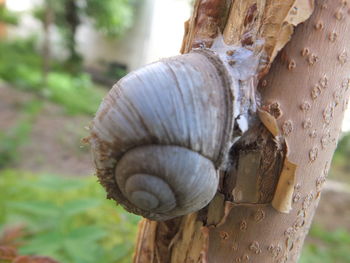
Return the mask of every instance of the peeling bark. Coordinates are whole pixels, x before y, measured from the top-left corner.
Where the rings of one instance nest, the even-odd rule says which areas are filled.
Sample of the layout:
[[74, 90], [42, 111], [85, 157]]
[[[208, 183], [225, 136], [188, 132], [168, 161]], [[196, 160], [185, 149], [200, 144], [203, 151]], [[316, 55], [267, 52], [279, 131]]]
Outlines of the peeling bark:
[[[339, 136], [343, 115], [347, 107], [350, 94], [350, 72], [349, 51], [347, 45], [350, 41], [350, 35], [346, 33], [350, 25], [350, 2], [343, 0], [298, 1], [258, 0], [230, 1], [230, 10], [227, 1], [204, 0], [196, 2], [194, 14], [189, 22], [182, 51], [186, 52], [193, 47], [201, 46], [210, 47], [221, 30], [227, 45], [250, 45], [258, 40], [264, 40], [265, 62], [260, 69], [259, 91], [262, 105], [255, 123], [231, 149], [232, 163], [230, 170], [222, 172], [219, 191], [213, 200], [207, 207], [196, 213], [164, 222], [142, 221], [134, 262], [208, 262], [212, 263], [239, 262], [297, 262], [306, 235], [311, 223]], [[297, 27], [292, 37], [293, 27], [307, 19], [313, 11], [311, 18]], [[277, 56], [277, 52], [291, 39]], [[230, 12], [223, 11], [224, 7]], [[213, 30], [214, 26], [220, 30]]]

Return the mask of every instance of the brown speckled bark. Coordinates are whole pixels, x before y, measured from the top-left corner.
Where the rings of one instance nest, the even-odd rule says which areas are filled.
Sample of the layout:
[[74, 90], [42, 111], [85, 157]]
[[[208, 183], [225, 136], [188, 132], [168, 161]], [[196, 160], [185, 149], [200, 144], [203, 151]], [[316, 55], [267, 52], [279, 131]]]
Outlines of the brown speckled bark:
[[[232, 170], [222, 175], [222, 182], [218, 194], [207, 208], [193, 214], [165, 222], [157, 223], [146, 220], [142, 223], [134, 262], [207, 262], [211, 263], [240, 262], [256, 262], [260, 263], [281, 262], [297, 262], [306, 235], [310, 226], [331, 161], [337, 143], [344, 111], [347, 107], [350, 94], [350, 52], [349, 48], [350, 38], [350, 2], [342, 0], [317, 0], [312, 18], [297, 27], [292, 39], [274, 61], [268, 74], [260, 81], [259, 90], [262, 100], [262, 107], [276, 117], [280, 135], [274, 138], [262, 124], [258, 124], [244, 136], [232, 152], [235, 164]], [[297, 166], [293, 184], [292, 209], [289, 213], [278, 212], [270, 204], [286, 158]], [[250, 8], [244, 4], [240, 7], [252, 13], [265, 9], [260, 6], [284, 1], [247, 1], [243, 3], [258, 4], [255, 8]], [[273, 45], [271, 40], [265, 48], [271, 60], [280, 44]], [[251, 164], [248, 170], [240, 170], [239, 164], [243, 163], [248, 166], [247, 156], [251, 156]], [[269, 30], [261, 24], [257, 34], [263, 35]], [[244, 173], [256, 176], [243, 180], [239, 177]], [[266, 21], [259, 11], [257, 21]], [[243, 25], [248, 20], [242, 16]], [[291, 28], [278, 31], [289, 32]], [[289, 8], [293, 5], [293, 1], [289, 1]], [[234, 23], [226, 23], [230, 28]], [[248, 182], [253, 185], [243, 186]]]

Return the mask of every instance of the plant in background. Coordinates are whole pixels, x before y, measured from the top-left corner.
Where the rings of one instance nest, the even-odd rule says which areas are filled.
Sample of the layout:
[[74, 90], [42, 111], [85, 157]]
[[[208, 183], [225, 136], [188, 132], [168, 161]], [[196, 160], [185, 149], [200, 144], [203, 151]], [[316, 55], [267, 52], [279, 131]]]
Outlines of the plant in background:
[[339, 162], [343, 163], [346, 169], [350, 169], [350, 164], [348, 161], [348, 159], [350, 155], [350, 132], [346, 132], [339, 141], [336, 152], [335, 151], [334, 159], [339, 161]]
[[[121, 36], [132, 23], [134, 7], [134, 1], [124, 0], [108, 0], [104, 1], [86, 0], [82, 1], [70, 0], [58, 1], [48, 0], [39, 8], [34, 11], [35, 16], [43, 23], [44, 38], [43, 45], [39, 48], [37, 38], [33, 37], [25, 39], [13, 39], [0, 42], [0, 78], [16, 87], [33, 92], [40, 96], [48, 98], [61, 105], [71, 114], [81, 113], [86, 114], [93, 114], [98, 107], [99, 102], [103, 96], [102, 92], [94, 86], [89, 75], [84, 73], [82, 69], [82, 59], [76, 51], [75, 35], [83, 17], [91, 19], [96, 28], [108, 36], [113, 37]], [[66, 62], [59, 61], [51, 57], [50, 29], [53, 25], [57, 26], [63, 37], [64, 42], [70, 54]], [[0, 19], [10, 23], [16, 21], [7, 17], [13, 17], [5, 7], [1, 5], [0, 14]], [[120, 77], [126, 73], [120, 69], [116, 74]]]
[[0, 3], [0, 22], [7, 24], [17, 25], [18, 23], [18, 17], [15, 15], [17, 14], [6, 9], [5, 5], [4, 5]]
[[47, 87], [43, 91], [46, 96], [53, 101], [63, 106], [68, 114], [77, 114], [81, 113], [86, 114], [93, 115], [95, 111], [98, 107], [100, 99], [102, 98], [104, 94], [102, 90], [97, 88], [92, 82], [90, 77], [88, 74], [82, 73], [78, 75], [73, 76], [67, 73], [61, 72], [51, 72], [48, 76]]
[[[115, 37], [120, 36], [132, 23], [134, 5], [133, 1], [122, 0], [116, 1], [98, 1], [88, 0], [79, 2], [74, 0], [56, 1], [49, 0], [42, 6], [34, 12], [36, 17], [42, 22], [44, 34], [44, 42], [42, 47], [39, 47], [37, 38], [33, 37], [25, 39], [13, 39], [0, 42], [0, 79], [5, 81], [16, 87], [36, 93], [40, 96], [48, 98], [61, 105], [71, 114], [81, 113], [86, 114], [93, 114], [98, 107], [99, 102], [103, 96], [103, 93], [93, 85], [90, 76], [82, 71], [82, 61], [80, 56], [75, 49], [75, 35], [77, 27], [81, 22], [81, 18], [86, 17], [93, 20], [94, 25], [108, 36]], [[52, 25], [56, 25], [62, 34], [64, 42], [67, 48], [71, 52], [69, 58], [64, 62], [52, 58], [50, 48], [50, 29]], [[0, 10], [0, 19], [4, 17], [8, 12], [3, 5]], [[126, 73], [120, 69], [116, 74], [118, 78]]]
[[[35, 10], [34, 14], [43, 24], [44, 28], [47, 23], [57, 26], [63, 38], [63, 42], [69, 52], [69, 56], [66, 62], [69, 69], [74, 72], [81, 70], [81, 65], [82, 59], [76, 49], [76, 32], [83, 19], [86, 18], [92, 21], [95, 28], [109, 37], [118, 38], [131, 26], [133, 21], [135, 1], [133, 0], [106, 0], [102, 1], [96, 0], [85, 0], [81, 1], [73, 0], [54, 1], [50, 0], [46, 6], [43, 6]], [[48, 13], [52, 13], [50, 19], [47, 19]]]
[[33, 101], [24, 105], [20, 111], [24, 113], [24, 117], [18, 121], [16, 125], [11, 129], [6, 132], [0, 130], [0, 169], [7, 167], [16, 162], [19, 158], [18, 153], [18, 148], [22, 146], [27, 140], [30, 133], [32, 129], [33, 122], [38, 114], [39, 114], [41, 109], [42, 103], [37, 101]]
[[92, 19], [96, 28], [105, 34], [110, 37], [120, 37], [132, 24], [133, 20], [134, 6], [136, 2], [135, 0], [107, 0], [103, 1], [95, 0], [86, 0], [85, 6], [83, 9], [84, 13], [90, 18]]
[[332, 262], [341, 263], [345, 263], [350, 262], [350, 256], [349, 252], [350, 242], [350, 233], [344, 229], [338, 229], [331, 232], [327, 231], [320, 226], [314, 225], [310, 230], [310, 236], [313, 242], [310, 244], [308, 244], [304, 247], [302, 257], [301, 255], [300, 263], [328, 263]]
[[42, 78], [41, 71], [41, 58], [38, 51], [37, 46], [37, 40], [34, 36], [24, 39], [17, 39], [6, 41], [0, 41], [0, 51], [1, 55], [0, 60], [0, 79], [10, 83], [21, 89], [28, 89], [37, 91], [41, 89], [41, 82]]
[[45, 85], [42, 80], [42, 63], [36, 45], [36, 39], [33, 37], [26, 39], [17, 39], [0, 43], [0, 78], [16, 87], [26, 91], [29, 91], [41, 96], [45, 97], [63, 106], [68, 114], [93, 114], [98, 107], [100, 101], [104, 93], [93, 84], [89, 75], [84, 73], [81, 73], [73, 75], [66, 71], [60, 62], [53, 60], [51, 63], [51, 71], [48, 73]]
[[19, 239], [21, 239], [24, 234], [22, 224], [17, 226], [11, 227], [4, 230], [3, 229], [3, 233], [0, 233], [0, 263], [10, 263], [14, 262], [27, 263], [58, 263], [58, 262], [48, 257], [36, 256], [18, 255], [18, 247], [20, 244]]
[[64, 263], [95, 263], [128, 262], [132, 252], [136, 227], [139, 217], [124, 212], [120, 207], [116, 208], [111, 201], [103, 200], [104, 193], [102, 189], [93, 177], [75, 178], [70, 178], [48, 174], [36, 175], [10, 170], [2, 170], [0, 174], [0, 231], [5, 229], [12, 225], [24, 224], [25, 235], [20, 241], [19, 253], [25, 255], [41, 255], [50, 257]]

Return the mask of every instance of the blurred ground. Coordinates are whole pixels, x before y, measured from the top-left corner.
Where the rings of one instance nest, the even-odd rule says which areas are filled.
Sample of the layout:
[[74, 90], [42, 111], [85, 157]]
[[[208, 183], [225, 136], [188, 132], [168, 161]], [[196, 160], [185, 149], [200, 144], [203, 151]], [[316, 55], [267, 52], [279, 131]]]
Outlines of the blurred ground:
[[339, 228], [343, 228], [350, 232], [350, 191], [347, 192], [343, 191], [327, 190], [327, 185], [322, 193], [320, 202], [314, 218], [314, 223], [321, 225], [324, 229], [329, 231], [333, 231]]
[[[86, 129], [92, 119], [83, 115], [68, 116], [65, 112], [63, 108], [52, 103], [46, 100], [42, 100], [43, 104], [41, 110], [34, 120], [30, 134], [23, 145], [17, 150], [21, 160], [11, 167], [16, 169], [34, 172], [45, 172], [58, 173], [64, 175], [91, 175], [93, 171], [92, 163], [89, 150], [87, 146], [81, 143], [81, 139], [89, 134]], [[16, 122], [22, 118], [26, 113], [20, 110], [25, 104], [35, 99], [34, 93], [29, 93], [18, 90], [0, 83], [0, 131], [7, 131], [16, 125]]]

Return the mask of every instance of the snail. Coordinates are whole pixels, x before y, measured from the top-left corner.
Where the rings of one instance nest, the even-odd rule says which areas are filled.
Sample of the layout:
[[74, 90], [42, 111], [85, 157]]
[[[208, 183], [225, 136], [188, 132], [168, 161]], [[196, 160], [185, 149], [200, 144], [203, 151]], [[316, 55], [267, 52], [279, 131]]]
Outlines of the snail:
[[161, 60], [129, 74], [120, 80], [110, 91], [101, 104], [92, 123], [90, 141], [98, 177], [100, 182], [107, 189], [107, 197], [115, 200], [127, 210], [153, 220], [166, 220], [199, 210], [209, 203], [217, 191], [219, 179], [218, 171], [226, 165], [230, 147], [234, 139], [234, 129], [237, 107], [233, 87], [238, 83], [228, 71], [227, 63], [215, 52], [205, 49], [191, 51], [187, 54]]

